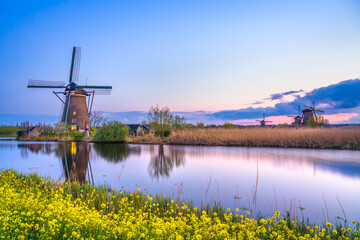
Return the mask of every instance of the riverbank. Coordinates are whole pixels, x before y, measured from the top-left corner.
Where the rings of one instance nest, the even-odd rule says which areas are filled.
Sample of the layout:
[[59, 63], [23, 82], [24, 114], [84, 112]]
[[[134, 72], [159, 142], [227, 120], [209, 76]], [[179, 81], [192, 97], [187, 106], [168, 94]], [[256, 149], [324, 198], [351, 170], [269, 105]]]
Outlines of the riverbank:
[[359, 235], [360, 227], [358, 223], [349, 223], [349, 226], [337, 224], [327, 223], [322, 226], [318, 226], [302, 221], [280, 217], [278, 211], [274, 216], [267, 218], [253, 218], [250, 213], [240, 209], [225, 209], [218, 206], [195, 207], [191, 202], [187, 204], [172, 200], [164, 195], [150, 196], [138, 189], [134, 191], [110, 191], [105, 187], [95, 187], [91, 185], [66, 182], [59, 183], [36, 175], [22, 175], [11, 170], [0, 172], [0, 237], [23, 239], [78, 239], [82, 238], [111, 239], [227, 239], [295, 239], [308, 238], [324, 239], [328, 236], [333, 239], [356, 239]]
[[152, 135], [148, 135], [143, 137], [130, 138], [126, 139], [128, 143], [166, 144], [187, 145], [218, 146], [263, 147], [296, 148], [327, 149], [335, 149], [360, 150], [360, 127], [339, 127], [337, 128], [256, 128], [234, 129], [205, 129], [183, 130], [173, 131], [168, 138], [163, 140]]
[[[320, 149], [359, 150], [360, 150], [360, 127], [349, 127], [325, 128], [256, 128], [234, 129], [200, 129], [178, 130], [172, 131], [169, 137], [162, 139], [156, 136], [152, 133], [139, 137], [127, 137], [125, 143], [142, 144], [156, 144], [208, 146], [228, 146], [253, 147], [297, 148]], [[20, 139], [22, 141], [54, 141], [65, 142], [74, 141], [95, 142], [92, 137], [85, 139], [77, 138], [68, 135], [64, 136], [44, 136], [24, 138]]]

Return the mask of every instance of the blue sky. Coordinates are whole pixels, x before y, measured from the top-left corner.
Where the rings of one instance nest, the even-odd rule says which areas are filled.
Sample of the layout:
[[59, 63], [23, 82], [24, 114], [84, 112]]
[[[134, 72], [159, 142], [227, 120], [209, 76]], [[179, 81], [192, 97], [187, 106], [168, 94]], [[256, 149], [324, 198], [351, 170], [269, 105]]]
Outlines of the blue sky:
[[[47, 89], [26, 89], [28, 79], [67, 81], [69, 72], [72, 46], [83, 47], [80, 71], [80, 83], [111, 85], [113, 89], [111, 96], [97, 96], [94, 109], [109, 112], [147, 111], [151, 105], [169, 106], [171, 110], [181, 112], [204, 111], [213, 114], [250, 108], [267, 107], [265, 99], [274, 94], [303, 90], [305, 94], [312, 90], [338, 83], [345, 80], [358, 78], [360, 74], [360, 2], [341, 0], [333, 1], [121, 1], [2, 1], [0, 11], [0, 86], [3, 90], [0, 96], [0, 114], [28, 114], [59, 115], [61, 108], [59, 100]], [[252, 104], [263, 100], [263, 105]]]

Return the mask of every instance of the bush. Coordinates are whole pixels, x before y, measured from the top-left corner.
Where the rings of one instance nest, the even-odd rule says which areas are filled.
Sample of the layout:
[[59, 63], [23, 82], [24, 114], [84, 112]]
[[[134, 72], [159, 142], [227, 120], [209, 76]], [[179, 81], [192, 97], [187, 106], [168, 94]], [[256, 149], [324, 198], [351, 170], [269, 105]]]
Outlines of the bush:
[[80, 141], [82, 140], [84, 136], [84, 132], [70, 132], [71, 140]]
[[112, 121], [103, 125], [101, 128], [97, 129], [94, 139], [95, 141], [106, 142], [123, 142], [126, 138], [126, 137], [129, 133], [129, 129], [127, 126], [116, 121]]
[[223, 128], [226, 129], [231, 129], [235, 126], [233, 124], [229, 122], [225, 122], [223, 125]]

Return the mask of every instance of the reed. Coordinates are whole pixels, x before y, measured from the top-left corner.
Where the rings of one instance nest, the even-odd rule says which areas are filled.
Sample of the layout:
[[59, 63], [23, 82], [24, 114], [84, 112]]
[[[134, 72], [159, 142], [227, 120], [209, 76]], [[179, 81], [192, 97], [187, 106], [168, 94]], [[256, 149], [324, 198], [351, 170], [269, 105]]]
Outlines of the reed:
[[189, 130], [173, 131], [167, 140], [168, 144], [193, 145], [227, 146], [261, 147], [303, 148], [337, 149], [352, 149], [356, 150], [360, 149], [360, 127], [339, 127], [337, 128], [257, 128], [235, 129], [199, 129]]

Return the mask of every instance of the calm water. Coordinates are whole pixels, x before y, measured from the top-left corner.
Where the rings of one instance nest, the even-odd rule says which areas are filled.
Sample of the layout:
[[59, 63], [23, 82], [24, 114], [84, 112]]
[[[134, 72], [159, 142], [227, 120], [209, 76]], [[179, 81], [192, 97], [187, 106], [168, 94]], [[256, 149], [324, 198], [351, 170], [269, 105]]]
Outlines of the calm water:
[[[234, 147], [168, 146], [74, 143], [49, 143], [9, 141], [3, 140], [0, 144], [0, 168], [12, 168], [25, 173], [37, 172], [42, 175], [50, 176], [56, 180], [70, 177], [82, 182], [89, 182], [97, 185], [105, 183], [108, 187], [119, 189], [123, 187], [131, 190], [139, 187], [151, 193], [163, 193], [174, 198], [191, 199], [198, 205], [202, 202], [211, 203], [215, 201], [220, 202], [222, 206], [231, 208], [240, 207], [251, 209], [265, 216], [269, 216], [277, 210], [281, 211], [290, 210], [295, 216], [308, 218], [320, 223], [328, 218], [333, 219], [338, 216], [344, 217], [340, 203], [343, 207], [348, 220], [360, 221], [360, 151], [313, 150], [299, 149], [251, 148]], [[301, 211], [300, 207], [306, 208]]]

